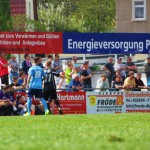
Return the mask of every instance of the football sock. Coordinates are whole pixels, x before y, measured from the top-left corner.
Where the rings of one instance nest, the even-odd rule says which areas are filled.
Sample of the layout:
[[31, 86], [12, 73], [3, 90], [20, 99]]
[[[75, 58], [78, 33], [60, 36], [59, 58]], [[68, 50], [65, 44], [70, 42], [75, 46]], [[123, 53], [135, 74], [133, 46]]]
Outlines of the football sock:
[[27, 107], [28, 111], [26, 112], [30, 113], [32, 102], [31, 98], [29, 97], [28, 96], [27, 103]]
[[41, 98], [41, 101], [44, 107], [45, 113], [48, 109], [47, 104], [44, 98]]

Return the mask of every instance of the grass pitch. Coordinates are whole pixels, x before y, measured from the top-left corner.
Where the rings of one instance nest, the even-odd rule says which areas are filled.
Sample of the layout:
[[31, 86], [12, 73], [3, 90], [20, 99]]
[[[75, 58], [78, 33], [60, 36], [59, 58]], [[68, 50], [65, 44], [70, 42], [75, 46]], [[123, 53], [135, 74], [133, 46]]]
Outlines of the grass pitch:
[[59, 150], [150, 150], [150, 114], [122, 114], [108, 115], [74, 115], [52, 116], [41, 116], [19, 117], [0, 117], [0, 150], [52, 150], [50, 149]]

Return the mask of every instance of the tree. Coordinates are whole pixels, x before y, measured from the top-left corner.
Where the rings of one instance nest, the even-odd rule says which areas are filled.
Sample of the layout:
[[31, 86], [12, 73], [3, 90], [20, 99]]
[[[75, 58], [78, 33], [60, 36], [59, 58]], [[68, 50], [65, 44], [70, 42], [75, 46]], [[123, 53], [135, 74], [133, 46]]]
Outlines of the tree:
[[115, 19], [115, 0], [87, 0], [89, 1], [81, 0], [38, 0], [38, 17], [39, 21], [36, 21], [32, 22], [34, 25], [36, 31], [41, 31], [39, 30], [46, 31], [62, 31], [87, 32], [114, 32], [116, 27], [115, 24], [116, 20]]
[[10, 0], [0, 0], [0, 31], [11, 31], [12, 27], [12, 23], [10, 9]]

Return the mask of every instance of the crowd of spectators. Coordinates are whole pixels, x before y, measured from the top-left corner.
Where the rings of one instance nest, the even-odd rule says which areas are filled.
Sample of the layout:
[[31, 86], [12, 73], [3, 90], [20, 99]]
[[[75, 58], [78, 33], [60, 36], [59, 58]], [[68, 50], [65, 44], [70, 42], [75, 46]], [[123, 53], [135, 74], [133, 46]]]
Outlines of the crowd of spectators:
[[[19, 64], [16, 60], [16, 56], [11, 54], [11, 58], [8, 62], [5, 57], [5, 53], [1, 51], [0, 56], [0, 71], [1, 85], [5, 85], [2, 89], [0, 95], [0, 115], [23, 115], [27, 111], [26, 102], [26, 97], [20, 95], [15, 98], [13, 97], [14, 91], [26, 92], [26, 85], [29, 68], [33, 65], [29, 54], [24, 54], [24, 60], [20, 69]], [[100, 77], [97, 81], [96, 91], [104, 91], [108, 90], [113, 91], [111, 90], [117, 91], [121, 90], [128, 91], [139, 91], [144, 88], [147, 88], [147, 86], [150, 86], [150, 58], [147, 58], [147, 62], [143, 67], [146, 74], [147, 80], [147, 85], [146, 87], [141, 79], [141, 73], [137, 73], [137, 66], [132, 62], [132, 58], [128, 56], [126, 64], [122, 63], [122, 59], [118, 58], [116, 63], [114, 65], [114, 59], [109, 56], [108, 61], [104, 66], [105, 73], [100, 75]], [[70, 60], [67, 61], [65, 69], [63, 66], [58, 54], [55, 54], [53, 59], [53, 55], [49, 55], [47, 59], [43, 64], [42, 58], [39, 58], [39, 66], [43, 69], [45, 69], [47, 61], [51, 61], [51, 66], [52, 70], [61, 75], [60, 77], [55, 77], [56, 88], [60, 91], [64, 91], [63, 90], [72, 92], [77, 91], [91, 91], [96, 90], [92, 86], [92, 77], [93, 75], [89, 67], [89, 61], [87, 60], [82, 63], [82, 65], [78, 65], [78, 58], [75, 56]], [[32, 109], [34, 113], [41, 114], [43, 113], [43, 108], [38, 106], [36, 108], [33, 104]], [[135, 73], [138, 75], [135, 77]], [[10, 83], [8, 82], [10, 77]]]

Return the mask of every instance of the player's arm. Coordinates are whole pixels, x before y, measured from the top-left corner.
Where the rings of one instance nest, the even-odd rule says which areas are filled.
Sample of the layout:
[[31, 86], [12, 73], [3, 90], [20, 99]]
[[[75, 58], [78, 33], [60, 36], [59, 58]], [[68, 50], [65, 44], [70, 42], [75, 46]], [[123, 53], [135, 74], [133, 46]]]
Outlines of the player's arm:
[[29, 75], [27, 80], [27, 84], [26, 86], [28, 89], [30, 81], [31, 80], [31, 76]]

